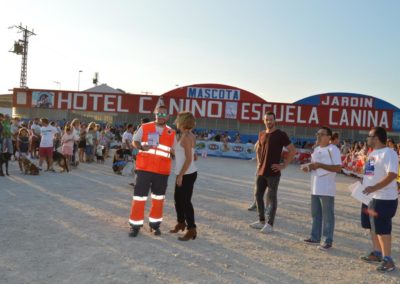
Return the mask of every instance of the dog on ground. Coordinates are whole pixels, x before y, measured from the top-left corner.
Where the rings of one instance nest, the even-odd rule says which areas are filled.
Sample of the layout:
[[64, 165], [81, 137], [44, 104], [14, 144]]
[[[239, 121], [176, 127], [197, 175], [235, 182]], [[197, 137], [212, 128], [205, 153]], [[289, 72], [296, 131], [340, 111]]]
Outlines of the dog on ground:
[[104, 163], [105, 147], [102, 145], [98, 145], [96, 149], [96, 155], [95, 153], [97, 163], [102, 163], [102, 164]]
[[69, 172], [69, 169], [68, 162], [65, 156], [61, 153], [57, 151], [54, 151], [53, 154], [53, 162], [58, 164], [62, 169], [61, 173], [62, 172], [66, 172], [65, 171]]
[[12, 153], [3, 152], [5, 153], [0, 153], [0, 176], [4, 176], [3, 167], [3, 163], [5, 166], [5, 171], [6, 175], [9, 175], [8, 171], [8, 167], [9, 161], [11, 158]]
[[39, 168], [28, 159], [29, 158], [24, 157], [20, 157], [19, 161], [20, 167], [22, 166], [21, 172], [22, 170], [26, 176], [26, 174], [33, 175], [39, 175]]

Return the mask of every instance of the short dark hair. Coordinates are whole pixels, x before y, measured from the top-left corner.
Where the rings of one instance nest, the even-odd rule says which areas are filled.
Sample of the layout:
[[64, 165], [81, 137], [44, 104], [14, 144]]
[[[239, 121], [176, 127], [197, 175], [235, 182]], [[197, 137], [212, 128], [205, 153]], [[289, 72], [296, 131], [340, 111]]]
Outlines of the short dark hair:
[[332, 139], [332, 130], [329, 128], [325, 126], [323, 126], [318, 129], [322, 129], [326, 130], [328, 136], [331, 136]]
[[267, 116], [272, 115], [274, 118], [275, 121], [276, 117], [276, 116], [274, 112], [270, 111], [269, 111], [267, 112], [266, 112], [264, 116]]
[[147, 118], [142, 118], [141, 120], [141, 124], [147, 123], [150, 122], [150, 119], [146, 117]]
[[159, 109], [165, 109], [168, 113], [168, 109], [166, 105], [160, 105], [156, 106], [156, 107], [154, 111], [154, 113], [158, 112]]
[[339, 139], [339, 133], [337, 132], [333, 132], [332, 135], [331, 139], [333, 139], [331, 140]]
[[384, 144], [386, 144], [387, 138], [387, 134], [386, 130], [382, 127], [375, 127], [371, 129], [374, 131], [374, 135], [378, 137], [379, 141]]

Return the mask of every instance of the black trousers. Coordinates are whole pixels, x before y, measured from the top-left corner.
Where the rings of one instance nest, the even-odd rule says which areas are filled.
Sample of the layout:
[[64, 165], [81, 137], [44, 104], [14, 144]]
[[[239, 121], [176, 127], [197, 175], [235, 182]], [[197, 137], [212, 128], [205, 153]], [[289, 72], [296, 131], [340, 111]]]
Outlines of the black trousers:
[[197, 172], [193, 172], [195, 173], [184, 175], [183, 177], [182, 186], [175, 185], [175, 190], [174, 195], [176, 214], [177, 212], [177, 221], [181, 223], [186, 222], [188, 229], [192, 228], [196, 228], [194, 215], [194, 211], [193, 206], [191, 200], [193, 192], [194, 184], [197, 178]]
[[279, 186], [280, 176], [268, 176], [270, 177], [262, 176], [257, 176], [255, 195], [256, 203], [259, 216], [259, 220], [263, 222], [265, 221], [265, 210], [263, 198], [266, 191], [268, 187], [267, 195], [267, 199], [266, 203], [269, 207], [269, 211], [267, 223], [273, 226], [276, 212], [278, 203], [277, 198], [278, 184]]

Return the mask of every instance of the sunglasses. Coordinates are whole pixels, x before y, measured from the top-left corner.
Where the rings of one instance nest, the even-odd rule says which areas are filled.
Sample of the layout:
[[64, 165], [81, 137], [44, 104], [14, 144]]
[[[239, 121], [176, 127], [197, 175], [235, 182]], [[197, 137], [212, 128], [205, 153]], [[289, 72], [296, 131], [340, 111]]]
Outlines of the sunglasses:
[[164, 117], [164, 118], [168, 116], [168, 114], [166, 113], [156, 113], [156, 116], [159, 117]]

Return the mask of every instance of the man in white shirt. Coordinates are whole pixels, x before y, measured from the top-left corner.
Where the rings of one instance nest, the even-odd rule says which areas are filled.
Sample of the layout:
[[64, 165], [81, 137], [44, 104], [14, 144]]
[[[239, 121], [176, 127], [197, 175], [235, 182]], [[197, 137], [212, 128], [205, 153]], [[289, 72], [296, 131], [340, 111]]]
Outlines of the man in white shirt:
[[126, 131], [123, 133], [122, 140], [122, 149], [126, 149], [131, 150], [133, 149], [132, 143], [133, 139], [133, 128], [134, 128], [132, 124], [128, 124]]
[[39, 163], [39, 167], [40, 171], [42, 169], [42, 165], [45, 159], [47, 162], [49, 172], [50, 171], [54, 172], [53, 165], [53, 146], [54, 148], [53, 139], [54, 135], [58, 132], [57, 128], [53, 127], [54, 126], [49, 125], [49, 122], [47, 118], [41, 118], [42, 127], [41, 128], [41, 139], [39, 149], [39, 156], [40, 158]]
[[385, 129], [381, 127], [376, 127], [370, 130], [367, 141], [368, 145], [374, 150], [368, 156], [365, 166], [365, 170], [363, 180], [363, 184], [365, 187], [364, 193], [372, 196], [372, 200], [368, 206], [362, 204], [361, 221], [362, 228], [370, 229], [373, 251], [365, 256], [361, 256], [361, 260], [371, 263], [380, 263], [376, 270], [380, 272], [388, 272], [395, 269], [395, 265], [391, 256], [391, 242], [392, 218], [395, 216], [398, 204], [398, 196], [396, 180], [398, 171], [398, 164], [399, 162], [397, 154], [391, 149], [386, 146], [387, 134]]
[[321, 240], [321, 231], [324, 238], [323, 244], [318, 247], [322, 250], [327, 250], [332, 247], [335, 222], [334, 209], [334, 201], [336, 190], [336, 185], [335, 181], [336, 173], [341, 171], [341, 160], [340, 151], [336, 145], [330, 144], [332, 136], [332, 131], [327, 127], [321, 127], [316, 134], [317, 138], [316, 147], [313, 152], [310, 164], [303, 166], [302, 169], [305, 172], [311, 171], [311, 204], [312, 228], [310, 238], [304, 240], [305, 243], [312, 244], [320, 244]]

